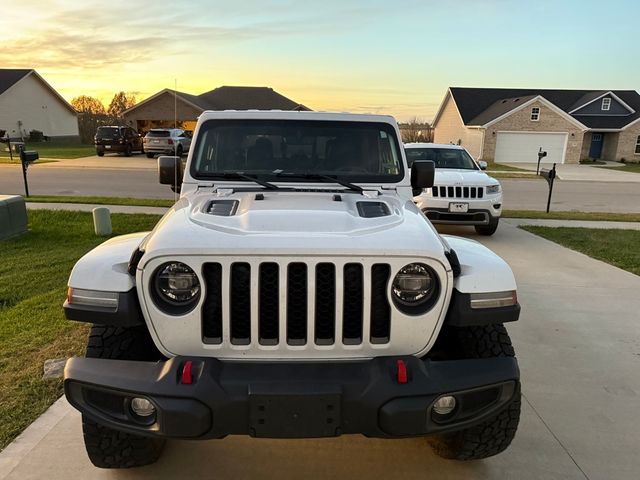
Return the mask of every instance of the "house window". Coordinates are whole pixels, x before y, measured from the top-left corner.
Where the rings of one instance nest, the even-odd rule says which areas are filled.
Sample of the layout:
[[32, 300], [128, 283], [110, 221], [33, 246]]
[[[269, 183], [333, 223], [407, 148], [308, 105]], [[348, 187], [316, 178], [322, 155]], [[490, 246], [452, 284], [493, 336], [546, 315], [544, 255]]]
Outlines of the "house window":
[[607, 97], [602, 99], [602, 103], [601, 108], [602, 111], [608, 111], [610, 110], [611, 102], [611, 98]]
[[538, 107], [533, 107], [531, 111], [531, 118], [530, 116], [531, 121], [538, 121], [540, 117], [540, 108]]
[[635, 148], [635, 154], [636, 154], [640, 155], [640, 134], [637, 138]]

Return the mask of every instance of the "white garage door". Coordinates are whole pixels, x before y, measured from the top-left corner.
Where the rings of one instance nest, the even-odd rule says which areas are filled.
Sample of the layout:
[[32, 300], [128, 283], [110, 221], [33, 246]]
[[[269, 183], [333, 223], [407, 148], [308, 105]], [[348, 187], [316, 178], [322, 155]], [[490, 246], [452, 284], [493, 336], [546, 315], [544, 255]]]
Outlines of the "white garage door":
[[542, 161], [546, 163], [564, 163], [567, 138], [568, 133], [528, 133], [506, 132], [498, 132], [496, 142], [495, 162], [500, 163], [516, 163], [521, 162], [536, 163], [538, 158], [538, 153], [540, 149], [547, 152], [547, 156]]

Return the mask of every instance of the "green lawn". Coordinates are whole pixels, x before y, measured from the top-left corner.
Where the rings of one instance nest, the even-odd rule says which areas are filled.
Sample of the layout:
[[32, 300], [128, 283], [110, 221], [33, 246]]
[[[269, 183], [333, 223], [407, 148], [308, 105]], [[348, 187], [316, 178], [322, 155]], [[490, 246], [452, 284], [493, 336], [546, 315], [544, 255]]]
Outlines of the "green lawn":
[[[25, 150], [36, 150], [41, 158], [52, 159], [74, 159], [88, 156], [95, 155], [95, 147], [92, 145], [81, 144], [77, 142], [52, 141], [48, 142], [42, 142], [26, 143]], [[7, 144], [0, 144], [0, 159], [9, 159], [9, 152], [5, 151]], [[20, 157], [14, 153], [14, 161]]]
[[510, 172], [528, 172], [529, 170], [524, 169], [504, 164], [497, 163], [490, 161], [492, 162], [488, 162], [487, 170], [493, 171], [493, 172], [497, 171]]
[[562, 227], [558, 228], [535, 226], [520, 226], [525, 230], [569, 248], [606, 262], [640, 276], [640, 230], [612, 230]]
[[536, 175], [535, 176], [535, 172], [527, 173], [523, 172], [509, 171], [487, 171], [488, 175], [495, 178], [512, 178], [523, 179], [540, 180], [544, 178]]
[[[82, 212], [40, 211], [30, 210], [29, 214], [30, 232], [16, 239], [1, 241], [0, 284], [0, 449], [2, 449], [62, 394], [62, 382], [58, 380], [42, 381], [44, 360], [83, 354], [88, 329], [85, 325], [65, 320], [62, 307], [66, 292], [66, 284], [70, 271], [77, 259], [104, 240], [94, 235], [91, 214]], [[113, 214], [112, 219], [114, 235], [150, 230], [161, 217], [154, 215], [133, 215]]]
[[525, 210], [503, 210], [502, 216], [508, 218], [552, 219], [569, 220], [613, 221], [628, 222], [640, 222], [640, 213], [618, 213], [596, 212], [553, 211], [549, 213], [543, 211]]
[[619, 167], [597, 167], [600, 168], [604, 168], [612, 170], [615, 170], [623, 172], [627, 172], [640, 173], [640, 163], [628, 163], [623, 166]]
[[154, 207], [171, 207], [175, 203], [173, 200], [155, 199], [146, 199], [126, 197], [109, 197], [87, 196], [58, 196], [36, 195], [32, 195], [24, 200], [28, 202], [59, 203], [90, 204], [111, 205], [151, 206]]

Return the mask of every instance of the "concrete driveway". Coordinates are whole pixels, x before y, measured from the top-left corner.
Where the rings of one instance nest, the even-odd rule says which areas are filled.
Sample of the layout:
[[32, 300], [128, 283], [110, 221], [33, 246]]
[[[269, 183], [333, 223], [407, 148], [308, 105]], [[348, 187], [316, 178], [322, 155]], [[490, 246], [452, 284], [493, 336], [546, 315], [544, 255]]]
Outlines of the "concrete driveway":
[[[107, 471], [94, 469], [87, 460], [83, 447], [79, 414], [61, 400], [0, 455], [0, 479], [50, 479], [89, 478], [96, 479], [243, 478], [304, 479], [327, 478], [370, 479], [374, 478], [429, 479], [637, 479], [640, 468], [638, 449], [640, 442], [640, 325], [638, 321], [640, 278], [525, 232], [504, 220], [495, 236], [478, 239], [508, 260], [516, 273], [523, 312], [520, 321], [509, 326], [521, 367], [524, 399], [520, 428], [512, 447], [504, 453], [487, 460], [462, 463], [442, 460], [431, 453], [424, 439], [380, 440], [352, 436], [319, 440], [259, 440], [239, 436], [207, 442], [172, 441], [168, 443], [165, 455], [156, 465], [129, 471]], [[471, 236], [471, 229], [452, 229], [447, 232]]]

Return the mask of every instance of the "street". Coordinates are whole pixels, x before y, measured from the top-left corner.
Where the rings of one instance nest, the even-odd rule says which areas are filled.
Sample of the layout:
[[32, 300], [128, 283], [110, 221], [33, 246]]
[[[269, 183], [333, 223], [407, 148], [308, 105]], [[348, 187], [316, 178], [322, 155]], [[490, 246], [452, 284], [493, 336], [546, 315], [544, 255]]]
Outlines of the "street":
[[[168, 186], [158, 185], [155, 160], [137, 159], [136, 168], [128, 168], [118, 165], [118, 168], [75, 168], [53, 164], [37, 165], [31, 167], [28, 174], [30, 193], [34, 195], [58, 195], [115, 196], [145, 198], [173, 198], [173, 194]], [[567, 181], [557, 180], [554, 188], [552, 210], [572, 210], [602, 212], [640, 212], [640, 183], [603, 183], [591, 181]], [[544, 180], [536, 179], [500, 179], [504, 192], [504, 205], [506, 209], [543, 210], [546, 206], [548, 187]], [[16, 165], [0, 165], [0, 194], [23, 194], [24, 190], [20, 167]], [[138, 168], [138, 164], [144, 165]]]

